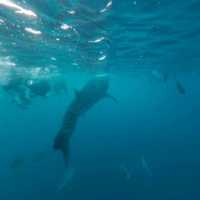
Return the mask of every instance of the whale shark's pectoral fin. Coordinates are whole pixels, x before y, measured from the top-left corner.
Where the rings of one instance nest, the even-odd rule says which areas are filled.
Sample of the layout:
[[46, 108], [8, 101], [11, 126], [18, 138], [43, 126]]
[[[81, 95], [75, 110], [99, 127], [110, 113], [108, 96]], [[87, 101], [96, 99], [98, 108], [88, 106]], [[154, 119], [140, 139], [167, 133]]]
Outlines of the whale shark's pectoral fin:
[[113, 96], [107, 93], [105, 96], [107, 98], [108, 98], [112, 99], [115, 103], [119, 103], [117, 99]]

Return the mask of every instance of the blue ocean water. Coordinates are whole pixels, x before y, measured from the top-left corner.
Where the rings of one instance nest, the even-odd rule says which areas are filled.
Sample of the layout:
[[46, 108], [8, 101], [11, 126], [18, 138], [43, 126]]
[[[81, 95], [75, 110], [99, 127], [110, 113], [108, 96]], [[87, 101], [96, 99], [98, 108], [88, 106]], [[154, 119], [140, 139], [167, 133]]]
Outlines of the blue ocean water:
[[[124, 200], [138, 199], [171, 200], [200, 199], [199, 187], [200, 183], [200, 160], [199, 156], [200, 148], [200, 72], [199, 68], [200, 62], [200, 0], [185, 1], [151, 0], [129, 0], [123, 1], [113, 0], [0, 0], [0, 159], [0, 200], [23, 199], [35, 200], [40, 199], [57, 200], [68, 199], [86, 199], [90, 200], [109, 199]], [[117, 99], [117, 104], [108, 98], [102, 99], [95, 105], [80, 117], [75, 130], [71, 138], [69, 166], [67, 170], [61, 152], [53, 150], [53, 142], [63, 122], [65, 114], [71, 103], [76, 96], [74, 91], [80, 91], [89, 80], [97, 76], [105, 76], [109, 76], [109, 94]]]

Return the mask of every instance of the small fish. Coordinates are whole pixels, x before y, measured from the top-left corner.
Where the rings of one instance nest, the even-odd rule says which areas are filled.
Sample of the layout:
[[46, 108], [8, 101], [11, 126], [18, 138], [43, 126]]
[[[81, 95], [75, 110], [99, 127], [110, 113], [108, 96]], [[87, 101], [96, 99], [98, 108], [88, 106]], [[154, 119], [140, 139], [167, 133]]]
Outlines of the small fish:
[[15, 159], [11, 162], [10, 167], [12, 169], [18, 169], [22, 167], [24, 165], [25, 161], [23, 158], [17, 158]]
[[176, 87], [178, 91], [181, 95], [185, 95], [186, 92], [184, 87], [180, 81], [178, 79], [176, 82]]
[[152, 70], [152, 72], [151, 73], [154, 78], [160, 81], [162, 81], [166, 83], [167, 82], [169, 77], [169, 73], [168, 72], [164, 72], [156, 70]]
[[144, 155], [141, 159], [141, 161], [142, 167], [148, 176], [152, 177], [152, 172], [147, 162], [144, 157]]
[[164, 74], [163, 72], [163, 81], [166, 82], [168, 81], [169, 77], [169, 73], [165, 72]]
[[131, 172], [129, 168], [128, 170], [128, 167], [124, 165], [121, 165], [120, 167], [120, 171], [121, 171], [126, 180], [130, 180], [132, 177], [132, 172]]
[[153, 69], [151, 73], [154, 78], [158, 80], [162, 80], [162, 73], [159, 71], [155, 69], [154, 70]]

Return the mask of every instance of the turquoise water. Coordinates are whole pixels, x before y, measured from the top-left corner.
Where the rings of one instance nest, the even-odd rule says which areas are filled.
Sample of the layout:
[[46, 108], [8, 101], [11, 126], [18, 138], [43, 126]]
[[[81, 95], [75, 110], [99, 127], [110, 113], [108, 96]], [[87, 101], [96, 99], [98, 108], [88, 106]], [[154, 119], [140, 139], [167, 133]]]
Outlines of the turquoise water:
[[[200, 2], [196, 0], [187, 1], [151, 0], [122, 1], [62, 0], [0, 0], [0, 146], [0, 198], [4, 200], [23, 199], [96, 199], [143, 199], [175, 199], [199, 199], [200, 161], [199, 157], [200, 147], [200, 86], [199, 72], [200, 58], [200, 11]], [[66, 122], [66, 113], [71, 109], [71, 103], [78, 99], [73, 115], [78, 116], [78, 121], [70, 139], [70, 151], [69, 164], [66, 166], [61, 152], [53, 148], [56, 136]], [[101, 89], [93, 87], [85, 93], [83, 89], [85, 85], [90, 84], [89, 80], [104, 76], [109, 77], [109, 85], [108, 92], [115, 100], [102, 97], [95, 105], [89, 106], [95, 101]], [[81, 109], [88, 110], [83, 115], [76, 114]]]

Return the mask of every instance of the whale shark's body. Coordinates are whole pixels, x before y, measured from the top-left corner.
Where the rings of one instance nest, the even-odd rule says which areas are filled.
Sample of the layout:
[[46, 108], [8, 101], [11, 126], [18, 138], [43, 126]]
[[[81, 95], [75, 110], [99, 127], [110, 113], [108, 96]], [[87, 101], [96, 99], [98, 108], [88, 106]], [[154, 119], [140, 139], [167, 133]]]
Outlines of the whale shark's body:
[[115, 101], [117, 100], [111, 96], [107, 93], [109, 86], [109, 80], [108, 76], [96, 76], [95, 78], [89, 81], [88, 82], [80, 91], [75, 91], [75, 96], [71, 103], [70, 104], [65, 114], [64, 118], [63, 123], [54, 141], [54, 149], [56, 150], [60, 150], [63, 154], [66, 165], [68, 164], [69, 156], [69, 146], [70, 140], [72, 135], [75, 130], [79, 116], [83, 115], [86, 112], [98, 102], [102, 99], [107, 97], [111, 98]]

